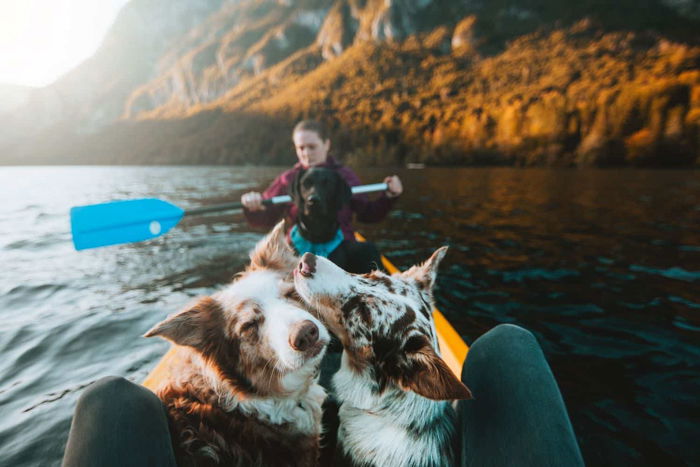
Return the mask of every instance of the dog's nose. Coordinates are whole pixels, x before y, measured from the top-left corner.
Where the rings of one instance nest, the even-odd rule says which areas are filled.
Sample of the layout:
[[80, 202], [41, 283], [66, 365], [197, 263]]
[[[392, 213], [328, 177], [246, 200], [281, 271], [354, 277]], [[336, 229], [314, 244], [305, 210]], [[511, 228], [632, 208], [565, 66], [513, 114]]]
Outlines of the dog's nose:
[[312, 277], [314, 272], [316, 271], [316, 258], [314, 254], [307, 252], [302, 257], [299, 263], [299, 270], [302, 276], [307, 277]]
[[294, 326], [290, 335], [289, 341], [292, 348], [299, 351], [306, 351], [319, 341], [319, 329], [311, 320], [306, 320], [298, 323]]
[[314, 193], [312, 193], [308, 198], [307, 200], [309, 204], [315, 204], [320, 201], [320, 197], [318, 194]]

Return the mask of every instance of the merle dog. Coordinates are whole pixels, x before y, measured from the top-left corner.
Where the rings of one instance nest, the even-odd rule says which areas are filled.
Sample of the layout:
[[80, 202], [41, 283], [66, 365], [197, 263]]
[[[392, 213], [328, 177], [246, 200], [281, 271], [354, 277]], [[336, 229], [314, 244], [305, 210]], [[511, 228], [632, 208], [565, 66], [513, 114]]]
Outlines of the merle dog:
[[297, 223], [290, 236], [294, 247], [300, 255], [307, 252], [326, 257], [341, 268], [354, 273], [365, 273], [370, 271], [374, 264], [377, 268], [381, 263], [380, 256], [375, 246], [370, 243], [360, 243], [343, 239], [338, 218], [339, 211], [351, 201], [352, 193], [348, 184], [338, 172], [324, 168], [310, 168], [297, 174], [292, 183], [289, 192], [297, 208]]
[[333, 396], [340, 404], [337, 454], [333, 465], [412, 467], [448, 467], [454, 458], [451, 440], [455, 431], [455, 413], [450, 404], [453, 399], [471, 399], [471, 392], [451, 371], [438, 354], [437, 336], [433, 319], [433, 291], [438, 265], [446, 253], [447, 247], [439, 248], [425, 263], [390, 276], [378, 271], [361, 275], [347, 273], [324, 258], [308, 253], [303, 255], [294, 273], [295, 290], [340, 339], [344, 348], [340, 370], [333, 377]]

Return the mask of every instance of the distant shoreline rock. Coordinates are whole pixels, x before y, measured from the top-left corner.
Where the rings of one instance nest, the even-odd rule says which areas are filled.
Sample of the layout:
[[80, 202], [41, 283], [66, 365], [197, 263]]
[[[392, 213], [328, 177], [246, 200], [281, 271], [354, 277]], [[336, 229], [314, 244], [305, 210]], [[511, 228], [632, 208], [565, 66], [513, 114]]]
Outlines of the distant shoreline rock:
[[[700, 40], [692, 31], [700, 30], [700, 18], [680, 14], [695, 9], [694, 2], [679, 2], [677, 10], [659, 0], [634, 17], [626, 17], [624, 8], [634, 6], [632, 0], [619, 0], [602, 14], [595, 9], [599, 2], [581, 1], [562, 18], [560, 8], [545, 2], [539, 11], [529, 11], [514, 0], [509, 7], [441, 0], [334, 0], [214, 2], [204, 8], [192, 0], [163, 3], [134, 0], [125, 8], [97, 54], [54, 85], [33, 92], [26, 105], [0, 118], [0, 164], [243, 164], [292, 162], [288, 134], [296, 119], [312, 117], [326, 121], [332, 130], [334, 146], [351, 163], [370, 166], [447, 165], [700, 167]], [[150, 44], [142, 47], [132, 41], [137, 36]], [[168, 7], [169, 15], [160, 19], [160, 9]], [[158, 27], [144, 28], [142, 21]]]

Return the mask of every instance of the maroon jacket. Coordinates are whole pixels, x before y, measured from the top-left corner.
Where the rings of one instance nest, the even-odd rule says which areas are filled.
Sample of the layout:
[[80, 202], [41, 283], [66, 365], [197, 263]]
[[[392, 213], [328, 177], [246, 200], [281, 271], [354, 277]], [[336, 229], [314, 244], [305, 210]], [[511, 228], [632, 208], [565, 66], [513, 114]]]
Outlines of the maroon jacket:
[[[352, 218], [354, 212], [359, 222], [379, 222], [384, 218], [393, 205], [396, 198], [389, 198], [383, 192], [378, 199], [371, 201], [366, 194], [357, 194], [352, 196], [351, 201], [340, 210], [337, 218], [345, 239], [354, 241], [354, 231], [352, 227]], [[264, 210], [252, 212], [244, 208], [244, 214], [249, 224], [258, 227], [270, 228], [284, 216], [292, 223], [296, 223], [297, 215], [297, 207], [292, 204], [269, 206]], [[297, 173], [304, 169], [301, 164], [297, 163], [290, 169], [278, 176], [262, 194], [264, 199], [288, 194], [288, 189]], [[336, 170], [345, 180], [349, 186], [356, 186], [361, 184], [360, 180], [350, 168], [342, 166], [332, 156], [328, 156], [326, 162], [314, 167], [321, 167]]]

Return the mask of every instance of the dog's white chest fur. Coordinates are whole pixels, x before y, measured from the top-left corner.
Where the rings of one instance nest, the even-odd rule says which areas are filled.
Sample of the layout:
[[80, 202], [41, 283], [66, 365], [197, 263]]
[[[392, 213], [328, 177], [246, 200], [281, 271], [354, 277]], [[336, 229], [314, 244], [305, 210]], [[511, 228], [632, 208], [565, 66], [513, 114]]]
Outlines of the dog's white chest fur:
[[[295, 395], [289, 397], [273, 398], [253, 398], [240, 400], [234, 391], [205, 365], [201, 357], [187, 349], [180, 350], [187, 353], [192, 364], [203, 376], [218, 397], [218, 405], [226, 412], [238, 410], [247, 415], [275, 425], [287, 424], [295, 427], [300, 434], [319, 435], [321, 430], [322, 405], [326, 397], [326, 393], [323, 387], [318, 384], [318, 378], [311, 375], [316, 371], [311, 368], [306, 372], [298, 372], [302, 375], [294, 375], [307, 379], [311, 379], [311, 384], [305, 386]], [[179, 384], [187, 384], [186, 379]]]
[[274, 399], [243, 401], [238, 403], [238, 407], [244, 412], [275, 425], [288, 424], [297, 428], [298, 432], [311, 435], [319, 435], [321, 428], [322, 405], [326, 395], [325, 391], [319, 384], [315, 383], [298, 399]]
[[358, 376], [345, 367], [341, 367], [332, 380], [341, 405], [339, 411], [340, 425], [338, 433], [338, 441], [344, 454], [359, 465], [390, 466], [394, 467], [411, 466], [450, 466], [452, 460], [450, 444], [454, 431], [454, 413], [449, 403], [445, 401], [433, 401], [411, 392], [406, 392], [396, 389], [377, 395], [371, 389], [371, 382]]

